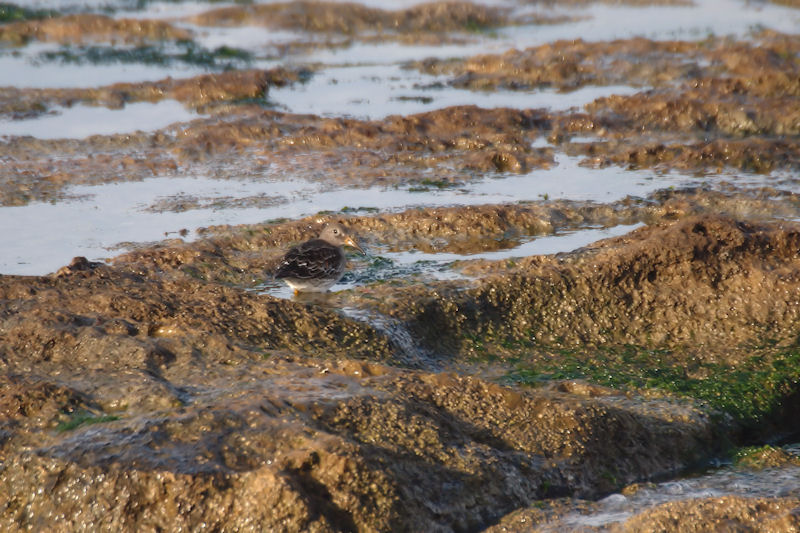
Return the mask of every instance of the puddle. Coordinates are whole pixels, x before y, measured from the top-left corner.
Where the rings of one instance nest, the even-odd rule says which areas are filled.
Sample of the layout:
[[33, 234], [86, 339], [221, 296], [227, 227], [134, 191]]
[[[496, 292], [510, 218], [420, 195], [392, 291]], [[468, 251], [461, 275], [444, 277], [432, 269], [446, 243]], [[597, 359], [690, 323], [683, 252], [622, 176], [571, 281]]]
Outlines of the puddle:
[[[122, 9], [112, 15], [116, 18], [143, 18], [159, 20], [172, 20], [196, 15], [210, 10], [237, 5], [235, 1], [226, 2], [206, 1], [207, 2], [184, 0], [179, 2], [171, 1], [150, 1], [132, 0], [112, 2], [108, 0], [99, 0], [97, 4], [108, 6], [109, 4], [117, 6]], [[59, 0], [42, 0], [46, 4], [59, 2]]]
[[472, 254], [438, 253], [429, 253], [416, 251], [404, 252], [389, 252], [381, 254], [381, 257], [386, 258], [397, 264], [411, 264], [421, 262], [427, 262], [444, 264], [456, 261], [482, 259], [491, 261], [537, 255], [546, 255], [572, 251], [590, 244], [599, 240], [626, 234], [644, 224], [632, 224], [630, 225], [621, 225], [605, 228], [593, 228], [575, 231], [559, 232], [551, 236], [538, 237], [516, 247]]
[[[270, 89], [269, 100], [284, 110], [299, 114], [315, 114], [329, 116], [346, 116], [359, 119], [376, 120], [395, 114], [414, 114], [457, 105], [475, 105], [485, 108], [509, 107], [522, 109], [531, 108], [546, 108], [559, 111], [582, 106], [604, 96], [633, 94], [644, 89], [626, 86], [590, 86], [568, 93], [561, 93], [551, 89], [528, 91], [503, 91], [483, 92], [447, 87], [432, 89], [421, 88], [439, 83], [444, 86], [449, 77], [422, 74], [415, 70], [404, 69], [398, 65], [376, 65], [372, 64], [328, 68], [318, 72], [306, 83], [289, 87]], [[325, 98], [320, 98], [319, 94], [325, 94]]]
[[154, 131], [175, 123], [188, 121], [197, 118], [196, 114], [188, 110], [180, 103], [174, 100], [164, 100], [156, 103], [143, 102], [126, 104], [122, 109], [110, 109], [102, 107], [83, 105], [76, 105], [70, 108], [56, 108], [54, 113], [23, 120], [0, 120], [0, 136], [31, 136], [42, 139], [73, 138], [79, 139], [92, 135], [105, 135], [143, 131]]
[[220, 210], [209, 207], [176, 212], [168, 211], [154, 212], [152, 206], [165, 198], [187, 195], [215, 198], [245, 198], [256, 195], [282, 196], [288, 192], [303, 197], [312, 192], [313, 188], [294, 185], [287, 187], [285, 182], [220, 181], [207, 178], [157, 178], [138, 182], [126, 182], [92, 186], [71, 186], [66, 193], [74, 198], [56, 203], [37, 202], [25, 206], [0, 208], [0, 227], [15, 227], [16, 231], [0, 233], [0, 247], [4, 252], [0, 265], [0, 272], [7, 274], [44, 274], [54, 271], [75, 256], [84, 255], [91, 259], [101, 259], [110, 255], [109, 248], [121, 243], [140, 243], [163, 239], [169, 231], [175, 234], [184, 229], [192, 230], [212, 224], [253, 223], [277, 216], [279, 211], [252, 208]]
[[209, 27], [186, 24], [176, 24], [177, 26], [189, 29], [195, 33], [195, 41], [200, 45], [209, 49], [215, 49], [222, 46], [238, 49], [246, 49], [262, 55], [275, 52], [271, 50], [275, 46], [299, 41], [304, 42], [312, 42], [325, 39], [304, 33], [285, 30], [268, 30], [263, 27], [255, 26], [225, 27]]

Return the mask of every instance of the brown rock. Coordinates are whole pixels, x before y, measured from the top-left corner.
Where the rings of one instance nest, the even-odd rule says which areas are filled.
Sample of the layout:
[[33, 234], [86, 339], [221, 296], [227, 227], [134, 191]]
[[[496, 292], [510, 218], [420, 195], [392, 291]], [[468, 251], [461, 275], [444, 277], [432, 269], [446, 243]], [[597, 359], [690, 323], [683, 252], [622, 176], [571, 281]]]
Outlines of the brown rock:
[[674, 532], [713, 532], [725, 530], [747, 532], [790, 532], [800, 530], [800, 500], [789, 498], [761, 499], [727, 496], [720, 498], [695, 499], [664, 504], [643, 512], [628, 520], [620, 526], [611, 528], [611, 531], [628, 532], [639, 532], [662, 531], [669, 533]]
[[740, 222], [721, 216], [705, 216], [641, 229], [619, 239], [611, 239], [587, 253], [579, 253], [567, 259], [535, 257], [521, 261], [515, 273], [488, 278], [476, 288], [465, 291], [450, 290], [444, 285], [435, 293], [422, 294], [416, 289], [386, 302], [385, 311], [410, 322], [413, 331], [427, 343], [444, 351], [457, 350], [465, 338], [520, 340], [544, 345], [627, 344], [658, 347], [696, 346], [730, 348], [765, 337], [791, 342], [796, 334], [800, 289], [800, 229], [793, 223], [763, 225]]

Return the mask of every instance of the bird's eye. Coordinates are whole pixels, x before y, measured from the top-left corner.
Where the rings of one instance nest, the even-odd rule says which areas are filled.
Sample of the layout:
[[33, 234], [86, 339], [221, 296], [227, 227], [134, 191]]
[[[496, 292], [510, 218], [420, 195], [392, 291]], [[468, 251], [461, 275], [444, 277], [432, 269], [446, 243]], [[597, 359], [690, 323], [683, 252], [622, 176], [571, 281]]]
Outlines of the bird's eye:
[[334, 234], [338, 234], [339, 232], [339, 230], [335, 228], [334, 228], [333, 232]]

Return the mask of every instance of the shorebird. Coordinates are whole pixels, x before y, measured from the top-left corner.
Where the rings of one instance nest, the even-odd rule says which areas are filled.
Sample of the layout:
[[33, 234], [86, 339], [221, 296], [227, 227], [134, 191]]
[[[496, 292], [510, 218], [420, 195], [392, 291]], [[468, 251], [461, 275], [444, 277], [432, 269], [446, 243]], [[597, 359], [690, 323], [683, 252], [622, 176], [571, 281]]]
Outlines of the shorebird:
[[275, 278], [284, 280], [290, 288], [294, 290], [295, 294], [302, 291], [315, 292], [325, 292], [343, 276], [346, 264], [346, 258], [342, 247], [346, 245], [352, 247], [365, 254], [363, 250], [342, 225], [334, 223], [326, 225], [318, 238], [312, 239], [290, 249], [283, 258], [275, 274]]

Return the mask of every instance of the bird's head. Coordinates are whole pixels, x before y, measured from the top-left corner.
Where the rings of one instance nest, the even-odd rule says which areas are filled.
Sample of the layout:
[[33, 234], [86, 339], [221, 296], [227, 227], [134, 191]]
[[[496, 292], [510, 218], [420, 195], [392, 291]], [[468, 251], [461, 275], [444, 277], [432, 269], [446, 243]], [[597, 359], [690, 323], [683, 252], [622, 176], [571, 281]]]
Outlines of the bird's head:
[[366, 255], [363, 249], [350, 234], [347, 229], [340, 224], [336, 223], [332, 223], [325, 226], [320, 235], [320, 239], [324, 240], [332, 244], [343, 246], [349, 246], [358, 250], [361, 254]]

